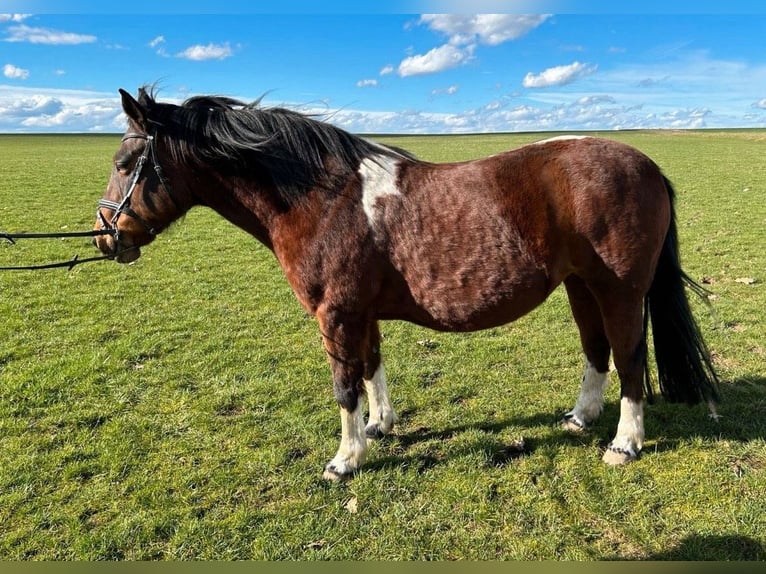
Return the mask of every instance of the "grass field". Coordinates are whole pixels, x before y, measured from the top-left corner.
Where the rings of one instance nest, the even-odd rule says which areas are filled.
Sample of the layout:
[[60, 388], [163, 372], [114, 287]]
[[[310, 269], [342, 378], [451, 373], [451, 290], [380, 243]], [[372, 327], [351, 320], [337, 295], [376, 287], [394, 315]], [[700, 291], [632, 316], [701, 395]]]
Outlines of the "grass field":
[[[657, 403], [646, 408], [647, 441], [641, 460], [620, 469], [605, 466], [599, 456], [617, 428], [619, 387], [613, 375], [603, 418], [584, 436], [570, 436], [556, 424], [577, 398], [582, 365], [577, 334], [563, 291], [557, 291], [542, 307], [510, 326], [471, 334], [439, 334], [400, 322], [383, 323], [383, 349], [394, 405], [401, 418], [394, 435], [372, 446], [368, 465], [350, 482], [330, 485], [321, 479], [321, 468], [337, 449], [339, 419], [317, 326], [296, 302], [270, 252], [210, 211], [198, 209], [157, 239], [134, 265], [122, 266], [110, 262], [63, 270], [0, 273], [0, 560], [294, 559], [309, 560], [469, 559], [578, 560], [643, 559], [766, 560], [766, 210], [766, 131], [700, 131], [696, 132], [623, 132], [605, 134], [636, 146], [654, 158], [677, 187], [682, 259], [687, 272], [714, 292], [712, 311], [696, 300], [693, 305], [724, 382], [720, 423], [709, 419], [705, 408]], [[0, 231], [89, 230], [119, 136], [0, 136]], [[435, 162], [484, 156], [544, 137], [540, 134], [380, 138]], [[0, 265], [39, 263], [95, 254], [87, 239], [0, 244]]]

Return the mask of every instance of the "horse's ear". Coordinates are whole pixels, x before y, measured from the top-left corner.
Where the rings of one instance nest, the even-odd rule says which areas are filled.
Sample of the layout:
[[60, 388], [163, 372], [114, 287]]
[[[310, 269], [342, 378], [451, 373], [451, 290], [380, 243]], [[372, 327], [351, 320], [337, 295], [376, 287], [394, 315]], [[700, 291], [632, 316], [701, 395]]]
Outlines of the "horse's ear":
[[123, 109], [127, 116], [141, 128], [147, 131], [148, 125], [147, 109], [143, 106], [126, 91], [120, 88], [119, 92], [121, 96]]

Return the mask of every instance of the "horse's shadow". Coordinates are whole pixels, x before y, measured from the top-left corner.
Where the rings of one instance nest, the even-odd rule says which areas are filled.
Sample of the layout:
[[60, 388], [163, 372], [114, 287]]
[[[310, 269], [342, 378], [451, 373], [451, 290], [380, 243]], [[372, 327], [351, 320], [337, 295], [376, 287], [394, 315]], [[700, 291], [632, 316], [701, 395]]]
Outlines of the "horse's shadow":
[[[452, 456], [483, 451], [488, 465], [503, 466], [546, 447], [556, 448], [564, 444], [576, 446], [595, 442], [604, 450], [613, 437], [619, 418], [619, 403], [606, 403], [602, 416], [584, 434], [573, 434], [559, 427], [565, 409], [489, 422], [476, 422], [441, 428], [420, 427], [384, 438], [381, 444], [381, 452], [364, 466], [367, 470], [389, 468], [393, 466], [414, 467], [419, 473], [441, 464]], [[648, 441], [661, 436], [652, 446], [652, 452], [665, 452], [677, 448], [680, 443], [694, 437], [748, 442], [766, 437], [766, 424], [763, 420], [762, 406], [766, 397], [766, 377], [755, 376], [741, 378], [722, 384], [721, 402], [718, 406], [719, 420], [710, 417], [706, 404], [693, 407], [668, 403], [659, 397], [645, 409], [645, 428]], [[475, 439], [467, 441], [459, 449], [443, 447], [417, 449], [418, 445], [434, 442], [445, 442], [470, 431], [480, 431]], [[541, 437], [508, 439], [504, 430], [549, 427], [552, 431]], [[400, 420], [405, 423], [415, 415], [414, 410], [400, 412]]]
[[[735, 535], [703, 535], [695, 534], [683, 539], [678, 545], [663, 552], [647, 556], [644, 560], [653, 561], [695, 561], [693, 573], [710, 574], [721, 572], [721, 564], [712, 564], [708, 566], [699, 563], [699, 561], [766, 561], [766, 547], [762, 542], [747, 536]], [[735, 570], [741, 572], [746, 572], [740, 563]], [[618, 555], [612, 560], [623, 560]]]

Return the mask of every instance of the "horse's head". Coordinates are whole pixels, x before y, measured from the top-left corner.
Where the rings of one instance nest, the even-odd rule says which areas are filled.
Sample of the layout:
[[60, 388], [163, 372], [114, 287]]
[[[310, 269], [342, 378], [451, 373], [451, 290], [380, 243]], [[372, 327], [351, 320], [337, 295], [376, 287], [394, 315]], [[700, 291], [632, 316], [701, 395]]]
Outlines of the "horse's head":
[[158, 233], [183, 214], [186, 208], [170, 186], [170, 182], [162, 167], [171, 168], [169, 155], [161, 155], [161, 142], [158, 138], [157, 127], [158, 122], [153, 116], [155, 101], [141, 88], [138, 101], [124, 90], [120, 90], [123, 108], [129, 120], [129, 126], [113, 159], [113, 167], [106, 191], [98, 206], [95, 228], [111, 230], [113, 234], [98, 236], [94, 242], [103, 253], [114, 255], [116, 261], [126, 264], [135, 260], [140, 256], [140, 247], [150, 243]]

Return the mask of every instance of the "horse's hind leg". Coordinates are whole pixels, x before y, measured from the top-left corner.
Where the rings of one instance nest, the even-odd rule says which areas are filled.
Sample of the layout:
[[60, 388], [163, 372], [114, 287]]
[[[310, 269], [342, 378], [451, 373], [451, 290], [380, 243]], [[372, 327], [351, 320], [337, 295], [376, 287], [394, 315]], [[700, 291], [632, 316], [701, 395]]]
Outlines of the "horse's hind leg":
[[643, 445], [644, 435], [643, 404], [644, 389], [643, 382], [647, 356], [645, 335], [643, 327], [643, 296], [630, 289], [619, 290], [615, 289], [608, 292], [605, 297], [600, 299], [607, 336], [612, 347], [614, 361], [620, 380], [621, 393], [620, 416], [616, 434], [603, 456], [603, 460], [609, 464], [615, 465], [627, 463], [638, 458]]
[[365, 430], [366, 436], [370, 438], [381, 438], [390, 433], [397, 418], [389, 397], [385, 372], [380, 353], [380, 335], [377, 322], [373, 322], [370, 327], [367, 348], [367, 356], [365, 362], [364, 385], [369, 404], [369, 418]]
[[603, 407], [605, 389], [608, 383], [608, 374], [610, 347], [606, 334], [599, 305], [584, 281], [573, 274], [564, 281], [573, 315], [579, 330], [582, 347], [585, 355], [585, 366], [580, 393], [574, 408], [565, 414], [561, 424], [567, 429], [574, 432], [582, 431], [600, 415]]

